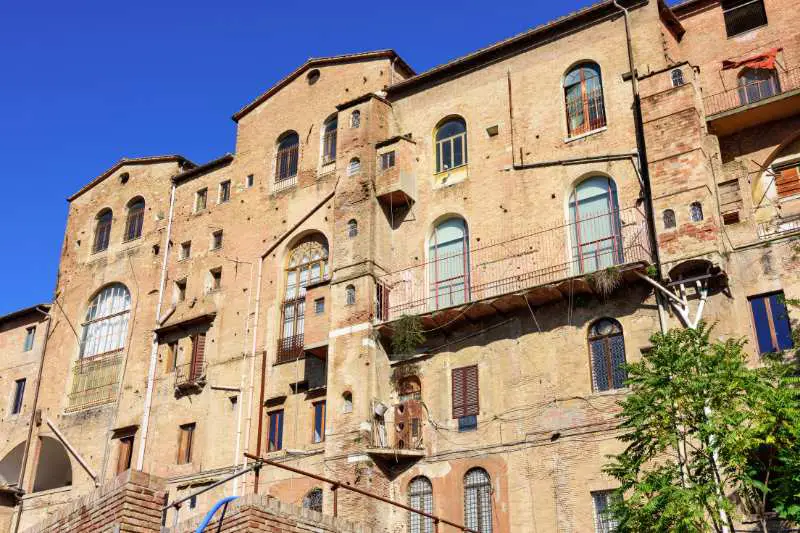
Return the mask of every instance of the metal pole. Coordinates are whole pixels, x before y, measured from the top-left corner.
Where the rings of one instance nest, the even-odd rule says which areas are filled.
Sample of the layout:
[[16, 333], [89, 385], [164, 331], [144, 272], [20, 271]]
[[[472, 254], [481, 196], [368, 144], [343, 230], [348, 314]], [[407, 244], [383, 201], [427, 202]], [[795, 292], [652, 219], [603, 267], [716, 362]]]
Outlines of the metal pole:
[[331, 488], [331, 489], [333, 493], [333, 516], [336, 517], [338, 516], [338, 485], [334, 484]]

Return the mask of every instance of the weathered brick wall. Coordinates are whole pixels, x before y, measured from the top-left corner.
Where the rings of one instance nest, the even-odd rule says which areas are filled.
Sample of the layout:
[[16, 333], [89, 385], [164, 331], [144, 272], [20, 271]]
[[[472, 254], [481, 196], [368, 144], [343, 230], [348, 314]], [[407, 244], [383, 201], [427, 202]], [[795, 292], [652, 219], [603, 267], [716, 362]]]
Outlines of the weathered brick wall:
[[[239, 532], [261, 531], [273, 533], [297, 533], [302, 532], [329, 533], [372, 533], [374, 529], [351, 522], [282, 502], [272, 497], [259, 495], [248, 495], [230, 503], [223, 519], [222, 527], [218, 531], [220, 512], [216, 513], [217, 518], [211, 521], [207, 527], [206, 531]], [[164, 533], [187, 533], [194, 532], [204, 516], [198, 516], [172, 527], [164, 529]]]
[[163, 479], [150, 476], [142, 472], [129, 470], [102, 487], [77, 500], [48, 519], [25, 530], [25, 533], [90, 533], [111, 531], [145, 533], [160, 531], [161, 509], [163, 504], [165, 483]]

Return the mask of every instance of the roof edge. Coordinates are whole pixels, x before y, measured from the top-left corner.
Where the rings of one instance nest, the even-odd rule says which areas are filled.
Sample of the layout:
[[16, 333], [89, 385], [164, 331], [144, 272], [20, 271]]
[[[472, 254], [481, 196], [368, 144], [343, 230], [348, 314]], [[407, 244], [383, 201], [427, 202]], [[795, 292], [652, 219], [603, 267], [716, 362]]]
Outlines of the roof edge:
[[0, 324], [20, 317], [42, 311], [46, 312], [50, 310], [51, 304], [49, 303], [40, 303], [32, 306], [21, 309], [8, 313], [4, 315], [0, 316]]
[[206, 163], [192, 168], [172, 177], [172, 182], [177, 185], [183, 182], [202, 175], [229, 164], [234, 160], [234, 155], [229, 152], [222, 156]]
[[415, 76], [416, 72], [392, 49], [373, 51], [316, 58], [310, 58], [299, 67], [273, 85], [259, 96], [232, 115], [232, 121], [237, 122], [251, 111], [297, 78], [304, 72], [310, 68], [329, 65], [341, 64], [385, 58], [394, 60], [396, 66], [398, 66], [410, 76]]
[[111, 167], [85, 185], [71, 196], [67, 197], [67, 201], [71, 202], [104, 180], [109, 176], [121, 168], [126, 165], [139, 165], [175, 161], [184, 166], [188, 166], [193, 167], [197, 165], [180, 154], [168, 154], [166, 155], [150, 156], [135, 158], [122, 158]]

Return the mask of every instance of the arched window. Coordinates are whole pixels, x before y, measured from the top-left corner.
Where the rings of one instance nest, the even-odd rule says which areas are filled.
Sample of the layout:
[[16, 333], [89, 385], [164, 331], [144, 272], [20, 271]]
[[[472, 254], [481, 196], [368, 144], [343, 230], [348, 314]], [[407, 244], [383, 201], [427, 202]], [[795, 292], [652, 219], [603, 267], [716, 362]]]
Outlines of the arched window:
[[361, 115], [359, 110], [355, 110], [351, 113], [350, 120], [350, 127], [354, 129], [358, 128], [360, 127]]
[[303, 498], [302, 507], [308, 509], [318, 512], [322, 513], [323, 497], [323, 492], [321, 488], [314, 488], [309, 491]]
[[469, 290], [469, 249], [467, 229], [464, 219], [459, 218], [450, 218], [440, 223], [436, 226], [430, 239], [429, 249], [428, 275], [430, 284], [429, 303], [429, 308], [433, 310], [461, 304], [468, 300]]
[[352, 158], [349, 163], [348, 168], [348, 175], [353, 175], [360, 172], [361, 169], [360, 164], [360, 160], [357, 158]]
[[623, 262], [623, 251], [616, 186], [612, 179], [604, 176], [594, 176], [580, 182], [571, 193], [569, 201], [569, 210], [573, 268], [574, 273], [593, 272]]
[[302, 355], [303, 341], [306, 286], [328, 277], [328, 247], [326, 239], [320, 234], [314, 234], [303, 239], [296, 244], [288, 256], [285, 281], [285, 290], [282, 314], [283, 320], [281, 337], [278, 348], [278, 360], [294, 359]]
[[467, 155], [467, 132], [465, 120], [459, 117], [455, 117], [447, 120], [438, 126], [435, 136], [436, 156], [436, 172], [444, 172], [467, 164], [468, 160]]
[[349, 238], [353, 238], [357, 236], [358, 234], [358, 224], [356, 220], [352, 219], [347, 223], [348, 235]]
[[141, 197], [137, 197], [129, 202], [127, 208], [127, 214], [125, 232], [125, 241], [128, 241], [140, 238], [142, 234], [145, 206], [145, 201]]
[[129, 290], [118, 282], [105, 287], [93, 298], [87, 310], [81, 340], [80, 357], [85, 358], [120, 350], [124, 348], [127, 334], [131, 303]]
[[671, 79], [673, 87], [678, 87], [684, 85], [683, 71], [678, 68], [671, 71]]
[[346, 414], [352, 413], [353, 409], [353, 399], [351, 391], [347, 391], [342, 394], [343, 405], [342, 406], [342, 412]]
[[743, 106], [775, 95], [781, 92], [778, 76], [775, 69], [761, 69], [745, 68], [739, 73], [738, 80], [739, 89], [738, 90], [740, 102]]
[[564, 80], [564, 91], [567, 117], [568, 133], [570, 137], [583, 134], [604, 127], [606, 123], [600, 67], [596, 63], [586, 62], [578, 65], [568, 72]]
[[[425, 512], [429, 514], [433, 514], [433, 494], [432, 485], [429, 479], [423, 476], [417, 476], [411, 480], [408, 486], [408, 503], [409, 507]], [[434, 525], [432, 519], [413, 512], [409, 511], [409, 518], [408, 533], [433, 533], [434, 529]]]
[[336, 158], [337, 134], [338, 120], [336, 115], [333, 115], [326, 120], [323, 127], [323, 137], [322, 141], [323, 147], [323, 154], [322, 161], [323, 165], [334, 162]]
[[664, 229], [671, 229], [676, 227], [676, 219], [675, 212], [671, 209], [666, 209], [663, 213], [663, 223]]
[[704, 218], [702, 206], [701, 202], [693, 202], [690, 206], [690, 217], [693, 222], [698, 222], [703, 220]]
[[95, 252], [99, 252], [107, 249], [109, 244], [113, 217], [112, 211], [109, 209], [104, 209], [97, 215], [94, 239], [93, 250]]
[[594, 322], [589, 329], [588, 340], [591, 362], [593, 389], [596, 392], [622, 388], [628, 376], [624, 367], [626, 360], [624, 338], [622, 328], [618, 322], [609, 318], [601, 318]]
[[348, 285], [345, 290], [346, 292], [346, 305], [354, 305], [356, 300], [356, 288], [352, 285]]
[[481, 533], [490, 533], [493, 531], [492, 526], [492, 494], [491, 481], [487, 472], [481, 468], [473, 468], [467, 472], [464, 478], [464, 501], [465, 523], [467, 527], [475, 530]]
[[276, 174], [275, 178], [277, 182], [295, 177], [297, 175], [299, 155], [299, 136], [295, 131], [290, 131], [283, 134], [278, 140], [276, 160]]

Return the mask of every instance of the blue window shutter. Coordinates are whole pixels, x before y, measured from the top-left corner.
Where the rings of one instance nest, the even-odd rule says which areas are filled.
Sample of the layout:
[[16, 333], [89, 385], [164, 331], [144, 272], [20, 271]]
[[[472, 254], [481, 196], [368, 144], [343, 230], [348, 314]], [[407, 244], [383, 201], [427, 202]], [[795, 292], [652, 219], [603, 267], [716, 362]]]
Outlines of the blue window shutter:
[[772, 343], [766, 306], [764, 297], [750, 299], [753, 319], [756, 331], [759, 353], [768, 353], [774, 351], [775, 348]]
[[608, 371], [605, 354], [605, 346], [604, 339], [600, 339], [591, 342], [592, 370], [593, 383], [595, 391], [607, 391], [610, 387], [608, 380]]
[[782, 350], [793, 348], [793, 342], [792, 337], [791, 326], [786, 307], [784, 301], [784, 297], [783, 293], [769, 295], [770, 306], [772, 313], [775, 331], [778, 344], [777, 349]]

